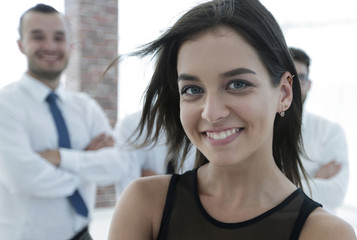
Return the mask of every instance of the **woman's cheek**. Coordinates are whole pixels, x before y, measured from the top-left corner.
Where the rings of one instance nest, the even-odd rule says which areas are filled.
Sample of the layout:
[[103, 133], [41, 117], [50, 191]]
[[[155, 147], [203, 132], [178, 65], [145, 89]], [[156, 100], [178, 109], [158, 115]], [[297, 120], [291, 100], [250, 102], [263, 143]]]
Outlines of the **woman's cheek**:
[[194, 107], [187, 103], [181, 103], [180, 108], [180, 115], [181, 123], [187, 135], [190, 135], [190, 132], [197, 128], [197, 122], [198, 112], [194, 110]]

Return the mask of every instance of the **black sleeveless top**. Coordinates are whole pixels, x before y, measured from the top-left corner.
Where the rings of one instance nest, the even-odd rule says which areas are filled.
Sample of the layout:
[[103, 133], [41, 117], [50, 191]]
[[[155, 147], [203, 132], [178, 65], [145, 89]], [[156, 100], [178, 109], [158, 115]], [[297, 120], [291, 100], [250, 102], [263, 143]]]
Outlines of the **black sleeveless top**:
[[304, 224], [310, 213], [316, 208], [322, 205], [315, 202], [305, 195], [301, 189], [298, 189], [277, 206], [266, 212], [252, 219], [237, 223], [223, 223], [213, 218], [206, 212], [199, 199], [197, 183], [197, 169], [187, 172], [182, 175], [174, 174], [171, 179], [168, 191], [163, 215], [158, 240], [241, 240], [260, 240], [264, 239], [271, 240], [297, 240]]

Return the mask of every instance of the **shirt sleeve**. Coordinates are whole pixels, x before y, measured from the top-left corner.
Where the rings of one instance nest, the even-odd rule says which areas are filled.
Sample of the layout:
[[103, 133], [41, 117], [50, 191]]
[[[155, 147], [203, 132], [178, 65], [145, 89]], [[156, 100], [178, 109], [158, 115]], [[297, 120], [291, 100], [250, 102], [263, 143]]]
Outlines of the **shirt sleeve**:
[[146, 157], [145, 153], [142, 148], [136, 149], [130, 144], [132, 139], [135, 138], [135, 134], [134, 134], [140, 118], [140, 112], [132, 114], [117, 122], [114, 132], [114, 136], [116, 140], [116, 146], [119, 150], [121, 154], [121, 159], [127, 163], [129, 167], [128, 173], [124, 179], [116, 184], [116, 190], [118, 194], [135, 179], [141, 177], [142, 168], [145, 161]]
[[[60, 148], [61, 162], [60, 168], [68, 170], [81, 177], [85, 181], [92, 182], [101, 185], [108, 185], [116, 183], [124, 179], [129, 167], [126, 161], [122, 161], [121, 152], [115, 147], [109, 147], [93, 151], [87, 151], [80, 149], [66, 149]], [[112, 129], [105, 114], [99, 105], [91, 98], [87, 97], [86, 101], [88, 110], [86, 117], [90, 122], [88, 130], [90, 133], [92, 139], [102, 133], [108, 134], [112, 135]]]
[[[333, 125], [326, 139], [325, 148], [321, 153], [325, 158], [329, 158], [327, 162], [335, 160], [341, 164], [341, 169], [339, 173], [332, 178], [328, 179], [313, 178], [310, 182], [311, 192], [309, 195], [316, 201], [322, 203], [327, 210], [334, 211], [338, 207], [342, 205], [347, 191], [349, 179], [349, 171], [348, 154], [347, 143], [345, 135], [343, 129], [338, 125]], [[305, 180], [303, 184], [304, 189], [309, 189]], [[305, 191], [308, 193], [310, 191]]]
[[[114, 147], [108, 147], [110, 148], [105, 148], [94, 151], [88, 151], [65, 149], [60, 149], [61, 159], [70, 159], [70, 161], [62, 161], [61, 168], [67, 169], [81, 177], [85, 181], [89, 182], [93, 182], [97, 184], [102, 186], [114, 184], [122, 181], [128, 173], [129, 169], [128, 164], [124, 161], [122, 161], [122, 155], [118, 149]], [[70, 162], [71, 164], [65, 165]]]
[[80, 179], [69, 172], [55, 167], [44, 159], [36, 152], [32, 149], [29, 137], [19, 115], [18, 106], [6, 98], [0, 98], [0, 111], [1, 115], [0, 120], [0, 180], [10, 193], [20, 195], [28, 195], [38, 197], [63, 197], [71, 195], [76, 188], [80, 185]]

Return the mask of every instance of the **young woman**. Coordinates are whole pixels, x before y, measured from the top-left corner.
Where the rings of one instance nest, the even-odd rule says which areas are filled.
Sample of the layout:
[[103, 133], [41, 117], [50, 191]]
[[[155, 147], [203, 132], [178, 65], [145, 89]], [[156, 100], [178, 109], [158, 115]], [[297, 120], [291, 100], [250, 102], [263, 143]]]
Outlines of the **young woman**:
[[[198, 150], [195, 169], [182, 175], [157, 176], [137, 180], [126, 189], [119, 200], [111, 225], [109, 239], [147, 240], [152, 239], [209, 239], [310, 239], [356, 239], [353, 230], [348, 224], [324, 211], [319, 204], [308, 198], [299, 187], [301, 183], [299, 169], [304, 173], [298, 155], [300, 151], [301, 107], [300, 88], [295, 69], [282, 33], [273, 16], [257, 0], [219, 0], [202, 4], [190, 10], [178, 20], [176, 24], [161, 37], [148, 45], [139, 54], [143, 55], [152, 54], [157, 55], [157, 66], [147, 91], [140, 128], [152, 129], [155, 120], [158, 126], [163, 126], [168, 137], [169, 158], [174, 159], [183, 147], [187, 152], [192, 143]], [[154, 130], [154, 137], [149, 131], [146, 143], [156, 140], [161, 129]]]

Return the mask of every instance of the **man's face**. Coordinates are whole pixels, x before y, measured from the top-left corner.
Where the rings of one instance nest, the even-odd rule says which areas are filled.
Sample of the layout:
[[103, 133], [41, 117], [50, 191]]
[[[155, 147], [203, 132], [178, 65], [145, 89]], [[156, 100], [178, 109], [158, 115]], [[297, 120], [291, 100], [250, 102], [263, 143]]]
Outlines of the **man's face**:
[[21, 32], [22, 38], [17, 42], [22, 53], [27, 56], [28, 64], [28, 74], [37, 79], [44, 82], [49, 81], [58, 80], [61, 74], [66, 67], [68, 63], [71, 46], [68, 37], [68, 32], [64, 20], [60, 15], [55, 13], [51, 14], [47, 14], [35, 12], [30, 12], [25, 15], [23, 19]]
[[294, 61], [295, 66], [299, 77], [301, 89], [302, 101], [304, 103], [307, 96], [307, 94], [310, 89], [311, 85], [311, 81], [309, 79], [309, 73], [307, 65], [299, 61]]

